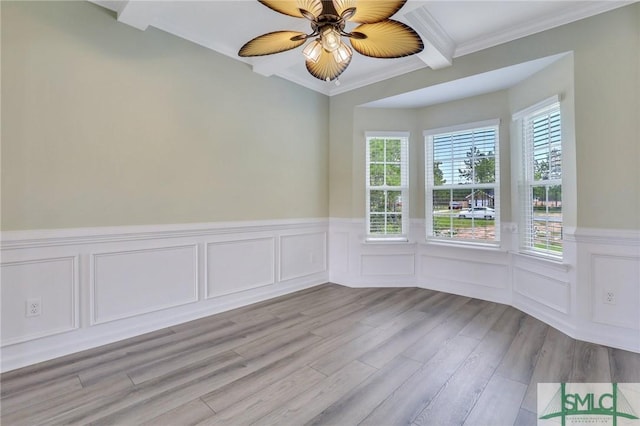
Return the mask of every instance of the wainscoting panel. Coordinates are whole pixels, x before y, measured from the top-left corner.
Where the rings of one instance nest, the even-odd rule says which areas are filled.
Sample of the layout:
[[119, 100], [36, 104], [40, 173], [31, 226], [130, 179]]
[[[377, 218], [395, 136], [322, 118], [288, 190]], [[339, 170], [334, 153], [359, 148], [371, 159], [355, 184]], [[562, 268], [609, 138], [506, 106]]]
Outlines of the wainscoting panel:
[[280, 238], [280, 281], [285, 281], [327, 271], [327, 232], [316, 232], [312, 233], [291, 235], [282, 235]]
[[210, 243], [206, 245], [206, 265], [207, 276], [206, 297], [211, 298], [274, 284], [275, 280], [275, 237], [261, 238]]
[[428, 279], [453, 281], [466, 284], [496, 288], [506, 288], [508, 283], [508, 266], [503, 264], [489, 263], [481, 261], [473, 261], [465, 259], [455, 259], [423, 255], [421, 258], [422, 262], [421, 268], [423, 276]]
[[[412, 220], [408, 241], [377, 243], [364, 241], [364, 219], [320, 219], [265, 221], [3, 232], [0, 239], [2, 254], [2, 349], [1, 370], [5, 371], [200, 318], [327, 282], [331, 273], [332, 282], [355, 287], [424, 287], [513, 305], [572, 336], [582, 340], [640, 352], [640, 230], [566, 230], [564, 263], [535, 260], [517, 253], [517, 230], [503, 229], [501, 248], [468, 247], [425, 243], [423, 220]], [[26, 299], [34, 297], [42, 299], [41, 317], [25, 317]], [[603, 291], [612, 290], [616, 296], [615, 305], [603, 302]]]
[[197, 245], [186, 246], [164, 247], [143, 250], [96, 253], [92, 255], [92, 283], [91, 290], [92, 324], [99, 324], [198, 301], [197, 264]]
[[[56, 258], [44, 258], [25, 261], [2, 263], [1, 268], [1, 296], [2, 346], [14, 344], [29, 340], [57, 334], [78, 328], [78, 260], [76, 256]], [[28, 312], [27, 300], [35, 299], [40, 302], [40, 314], [36, 316], [27, 316]]]
[[566, 315], [570, 314], [570, 287], [568, 282], [552, 278], [546, 275], [523, 268], [519, 266], [514, 266], [513, 273], [513, 288], [516, 293], [547, 307]]
[[[1, 370], [6, 371], [135, 336], [254, 303], [327, 282], [329, 278], [327, 246], [328, 219], [303, 218], [282, 220], [154, 225], [3, 232], [0, 239], [2, 259], [2, 345]], [[26, 299], [33, 297], [42, 299], [42, 314], [38, 317], [25, 317]]]
[[[593, 305], [592, 310], [592, 320], [604, 324], [640, 330], [640, 257], [625, 257], [602, 254], [591, 254], [591, 284]], [[606, 297], [609, 292], [614, 299]]]
[[365, 254], [361, 256], [361, 275], [366, 276], [413, 276], [415, 273], [415, 255], [411, 254]]
[[332, 232], [329, 238], [330, 252], [330, 274], [346, 274], [349, 270], [349, 232]]
[[[640, 352], [640, 230], [611, 230], [592, 228], [578, 228], [570, 238], [577, 248], [576, 286], [577, 326], [576, 337], [582, 339], [637, 352]], [[607, 292], [612, 292], [615, 300], [607, 300]]]
[[[384, 286], [388, 287], [417, 286], [512, 305], [575, 338], [629, 350], [640, 352], [640, 230], [577, 229], [565, 227], [563, 261], [557, 261], [518, 253], [518, 226], [514, 223], [503, 223], [501, 247], [432, 242], [425, 241], [425, 224], [423, 219], [412, 219], [406, 241], [366, 241], [364, 219], [346, 219], [332, 218], [330, 222], [332, 267], [330, 271], [332, 282], [355, 287]], [[608, 288], [616, 294], [616, 305], [603, 303], [603, 294]], [[342, 267], [333, 269], [334, 262]]]

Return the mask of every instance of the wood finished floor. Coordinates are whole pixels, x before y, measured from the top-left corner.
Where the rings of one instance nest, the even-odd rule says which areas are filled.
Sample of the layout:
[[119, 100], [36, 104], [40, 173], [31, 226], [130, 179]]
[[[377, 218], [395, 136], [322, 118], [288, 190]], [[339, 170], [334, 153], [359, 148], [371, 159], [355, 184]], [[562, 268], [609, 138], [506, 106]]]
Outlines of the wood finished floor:
[[224, 313], [3, 374], [1, 380], [2, 425], [72, 424], [235, 425], [321, 425], [535, 425], [537, 382], [640, 382], [640, 355], [574, 340], [513, 307], [417, 288], [393, 289], [385, 288], [351, 289], [335, 285], [323, 285]]

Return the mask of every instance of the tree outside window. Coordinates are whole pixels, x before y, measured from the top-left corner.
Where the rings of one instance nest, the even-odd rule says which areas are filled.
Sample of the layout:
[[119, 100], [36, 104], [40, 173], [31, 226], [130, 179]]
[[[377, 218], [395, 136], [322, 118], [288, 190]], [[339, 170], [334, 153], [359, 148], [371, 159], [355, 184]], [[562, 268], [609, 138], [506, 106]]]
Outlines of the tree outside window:
[[492, 120], [491, 122], [473, 123], [454, 130], [445, 129], [425, 132], [426, 186], [427, 238], [462, 242], [495, 243], [499, 242], [499, 168], [497, 159], [498, 145], [498, 120]]
[[372, 135], [367, 137], [367, 174], [366, 178], [367, 188], [367, 234], [372, 237], [400, 237], [407, 234], [408, 212], [408, 134], [395, 134], [390, 136], [380, 135]]

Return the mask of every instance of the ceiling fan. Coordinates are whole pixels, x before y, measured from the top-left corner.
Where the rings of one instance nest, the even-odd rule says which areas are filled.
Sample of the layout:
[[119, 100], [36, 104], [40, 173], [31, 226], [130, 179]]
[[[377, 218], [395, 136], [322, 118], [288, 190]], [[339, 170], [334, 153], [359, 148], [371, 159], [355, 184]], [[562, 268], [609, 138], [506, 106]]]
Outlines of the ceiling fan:
[[[296, 31], [275, 31], [257, 37], [244, 44], [237, 54], [242, 57], [261, 56], [284, 52], [300, 46], [309, 39], [313, 39], [303, 50], [307, 70], [316, 78], [327, 81], [336, 80], [350, 63], [353, 53], [351, 48], [343, 41], [342, 37], [349, 39], [352, 48], [363, 55], [376, 58], [397, 58], [411, 55], [421, 52], [424, 47], [422, 40], [415, 30], [401, 22], [390, 19], [408, 0], [257, 0], [274, 11], [290, 16], [307, 19], [310, 23], [312, 32], [308, 34]], [[348, 22], [360, 24], [351, 31], [344, 30]]]

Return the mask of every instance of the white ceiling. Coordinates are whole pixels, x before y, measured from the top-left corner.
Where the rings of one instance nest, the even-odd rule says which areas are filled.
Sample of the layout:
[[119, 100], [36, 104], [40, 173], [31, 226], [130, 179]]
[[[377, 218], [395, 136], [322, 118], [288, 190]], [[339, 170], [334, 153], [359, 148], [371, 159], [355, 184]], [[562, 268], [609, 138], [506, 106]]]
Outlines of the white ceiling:
[[[355, 53], [351, 63], [339, 79], [340, 85], [317, 80], [307, 72], [300, 48], [271, 56], [248, 58], [239, 58], [236, 53], [244, 43], [258, 35], [277, 30], [294, 30], [311, 32], [307, 20], [286, 16], [275, 12], [254, 0], [202, 0], [198, 1], [176, 0], [89, 0], [117, 13], [117, 20], [144, 31], [151, 26], [183, 38], [248, 64], [258, 73], [267, 76], [278, 76], [327, 95], [337, 94], [426, 67], [436, 69], [450, 66], [457, 57], [477, 51], [629, 4], [638, 0], [610, 0], [600, 1], [554, 0], [538, 1], [516, 0], [486, 1], [482, 0], [462, 1], [432, 1], [410, 0], [392, 17], [413, 27], [421, 36], [425, 45], [424, 51], [418, 55], [397, 59], [374, 59]], [[532, 67], [523, 67], [524, 73]]]
[[479, 74], [430, 86], [417, 90], [363, 104], [362, 107], [383, 108], [420, 108], [489, 93], [509, 88], [514, 86], [568, 54], [562, 53]]

